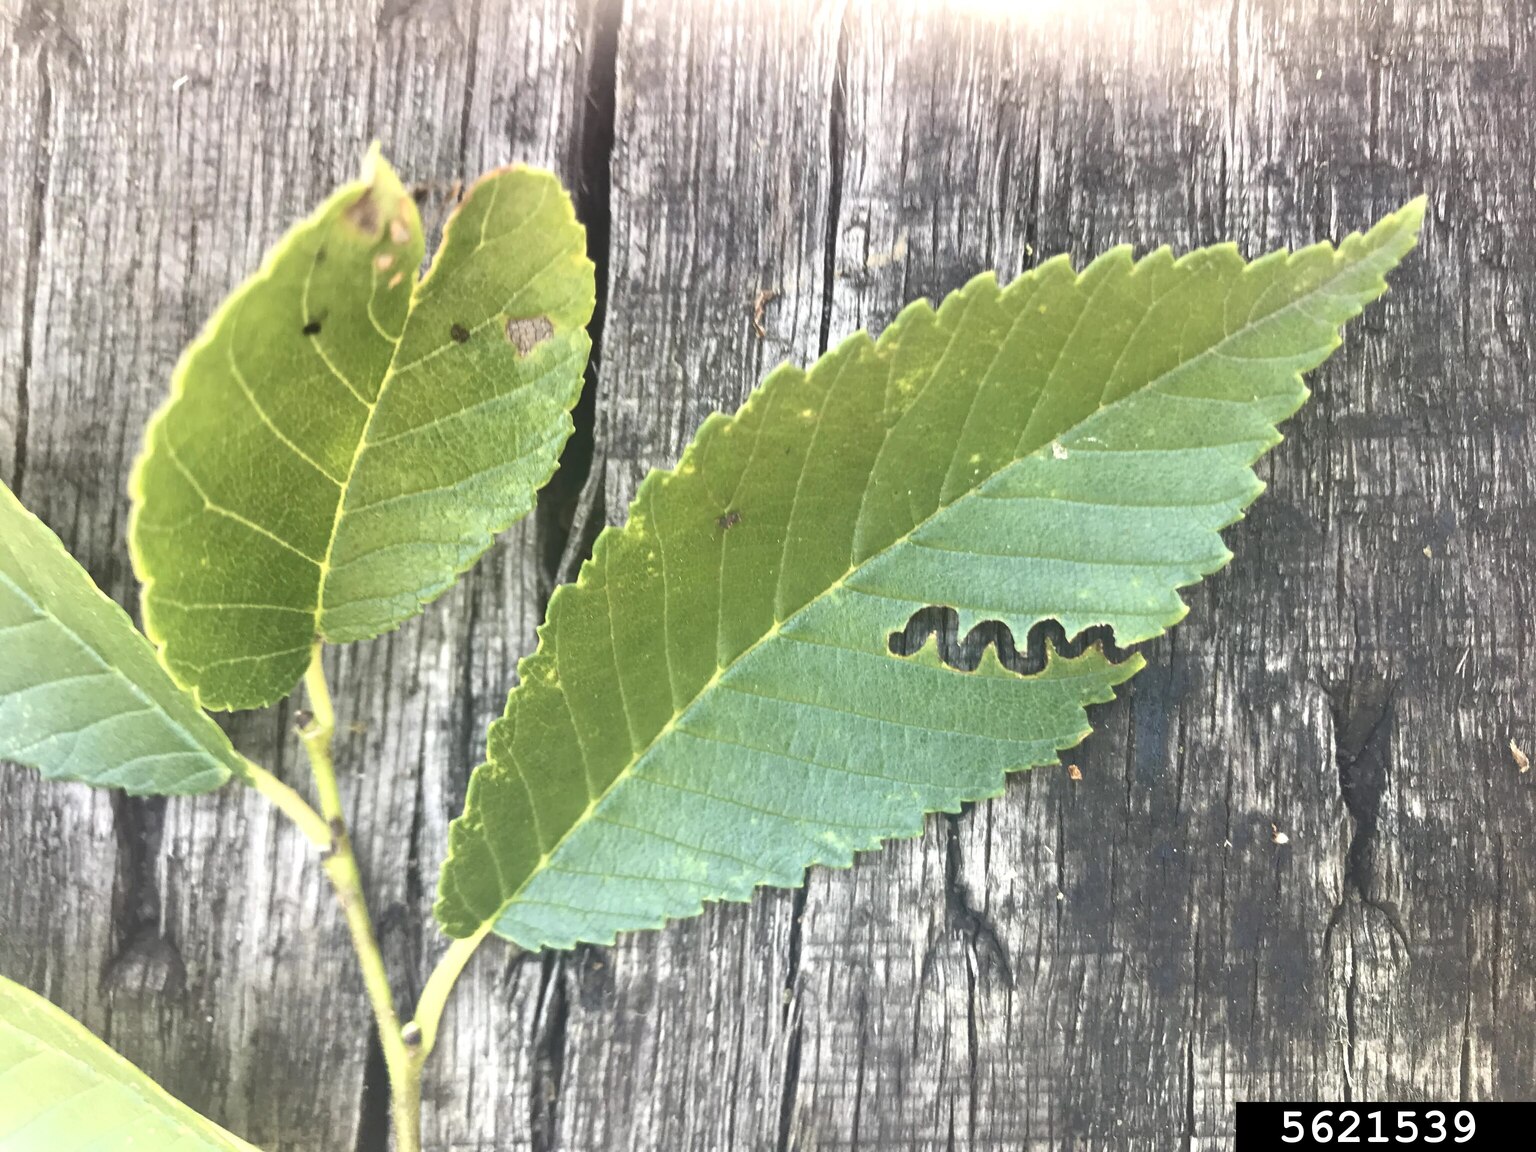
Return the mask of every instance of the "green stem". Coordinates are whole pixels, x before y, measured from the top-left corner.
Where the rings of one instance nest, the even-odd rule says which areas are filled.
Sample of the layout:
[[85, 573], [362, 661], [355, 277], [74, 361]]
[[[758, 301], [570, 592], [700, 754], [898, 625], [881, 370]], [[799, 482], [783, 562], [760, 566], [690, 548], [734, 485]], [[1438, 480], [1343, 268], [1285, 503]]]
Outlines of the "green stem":
[[322, 856], [325, 869], [344, 912], [376, 1024], [390, 1083], [397, 1152], [420, 1152], [421, 1066], [417, 1045], [409, 1042], [397, 1016], [384, 960], [369, 918], [359, 870], [349, 837], [331, 754], [335, 715], [322, 664], [322, 644], [317, 642], [304, 681], [313, 719], [299, 732], [310, 761], [327, 837]]
[[242, 757], [245, 782], [263, 796], [294, 823], [305, 837], [315, 846], [323, 850], [328, 849], [330, 842], [330, 832], [323, 817], [313, 809], [299, 793], [262, 767]]
[[424, 985], [414, 1020], [402, 1026], [398, 1017], [385, 965], [368, 913], [360, 874], [349, 836], [331, 752], [335, 726], [334, 709], [322, 664], [322, 645], [317, 642], [304, 680], [312, 717], [299, 732], [308, 756], [321, 809], [317, 812], [296, 790], [250, 760], [244, 763], [246, 782], [286, 815], [320, 851], [322, 863], [346, 918], [378, 1032], [390, 1083], [397, 1152], [420, 1152], [421, 1084], [423, 1067], [436, 1042], [442, 1014], [455, 983], [482, 940], [491, 932], [488, 924], [473, 936], [452, 941]]

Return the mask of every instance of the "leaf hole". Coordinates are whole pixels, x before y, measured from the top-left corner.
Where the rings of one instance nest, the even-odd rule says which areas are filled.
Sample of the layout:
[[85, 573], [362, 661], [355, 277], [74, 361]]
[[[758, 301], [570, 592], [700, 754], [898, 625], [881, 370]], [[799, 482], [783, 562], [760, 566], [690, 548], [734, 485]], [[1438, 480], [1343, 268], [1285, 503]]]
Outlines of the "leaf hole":
[[993, 647], [1001, 664], [1011, 671], [1023, 676], [1036, 675], [1045, 669], [1047, 656], [1047, 640], [1058, 655], [1073, 659], [1092, 647], [1099, 646], [1112, 661], [1119, 662], [1126, 655], [1114, 645], [1112, 628], [1097, 625], [1069, 638], [1060, 622], [1053, 619], [1039, 622], [1032, 627], [1021, 650], [1010, 626], [999, 620], [984, 620], [975, 625], [962, 639], [959, 634], [959, 614], [953, 607], [931, 604], [915, 611], [901, 630], [891, 632], [888, 637], [888, 650], [897, 657], [909, 657], [919, 653], [931, 636], [935, 636], [939, 656], [944, 665], [958, 671], [973, 672], [978, 668], [987, 647]]

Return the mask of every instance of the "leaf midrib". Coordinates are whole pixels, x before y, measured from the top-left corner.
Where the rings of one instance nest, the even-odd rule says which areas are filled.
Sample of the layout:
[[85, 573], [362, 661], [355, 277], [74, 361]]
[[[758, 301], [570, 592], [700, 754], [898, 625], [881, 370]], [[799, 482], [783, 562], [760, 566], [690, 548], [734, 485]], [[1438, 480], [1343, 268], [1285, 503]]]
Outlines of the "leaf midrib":
[[[482, 935], [493, 928], [529, 887], [548, 867], [565, 844], [594, 817], [600, 807], [621, 785], [631, 778], [638, 767], [673, 732], [722, 680], [726, 672], [741, 666], [757, 650], [781, 635], [785, 626], [844, 587], [851, 576], [907, 540], [938, 516], [1011, 468], [1047, 450], [1052, 441], [1048, 441], [1039, 448], [1014, 458], [984, 477], [976, 477], [970, 486], [946, 503], [940, 502], [931, 513], [877, 551], [871, 552], [850, 567], [824, 590], [787, 615], [725, 665], [720, 667], [648, 742], [644, 748], [636, 751], [599, 795], [589, 797], [589, 804], [551, 847], [541, 852], [539, 859], [513, 893], [504, 898], [494, 915], [486, 919], [474, 935]], [[1379, 248], [1356, 260], [1344, 262], [1327, 278], [1302, 295], [1256, 320], [1251, 315], [1242, 325], [1188, 359], [1182, 360], [1107, 405], [1102, 403], [1091, 412], [1056, 434], [1053, 442], [1069, 435], [1108, 407], [1116, 405], [1156, 388], [1172, 376], [1218, 353], [1224, 346], [1282, 315], [1297, 310], [1317, 297], [1329, 295], [1329, 289], [1345, 275], [1364, 265], [1387, 249]], [[870, 347], [878, 354], [889, 327], [879, 340], [871, 341]], [[1332, 347], [1340, 342], [1336, 323], [1324, 321], [1333, 328]], [[1255, 264], [1245, 263], [1239, 276], [1247, 276]], [[887, 428], [881, 452], [896, 425]], [[1342, 255], [1342, 247], [1332, 249], [1335, 255]], [[1297, 252], [1287, 258], [1292, 261], [1303, 253]], [[1300, 370], [1290, 374], [1299, 382]], [[957, 330], [951, 337], [950, 347], [959, 334]], [[1046, 394], [1043, 389], [1035, 404]], [[1362, 234], [1356, 238], [1363, 242], [1366, 237]]]
[[[319, 563], [314, 615], [316, 640], [324, 636], [321, 624], [327, 607], [326, 594], [334, 550], [347, 509], [351, 486], [364, 453], [375, 443], [369, 439], [372, 425], [390, 385], [400, 376], [452, 347], [452, 342], [444, 342], [431, 351], [403, 365], [399, 363], [400, 352], [419, 302], [424, 298], [449, 246], [460, 216], [456, 210], [444, 225], [442, 237], [425, 274], [419, 275], [413, 284], [399, 335], [393, 338], [390, 360], [371, 404], [344, 478], [338, 485], [338, 499], [325, 553]], [[475, 245], [463, 258], [466, 262], [488, 243], [485, 234], [500, 193], [501, 181], [494, 177], [507, 175], [513, 168], [497, 169], [481, 180], [491, 180], [491, 199], [482, 216], [480, 236]], [[549, 194], [549, 187], [545, 186], [535, 207], [515, 230], [495, 238], [494, 242], [515, 235], [541, 212]], [[528, 276], [519, 292], [566, 254], [559, 251], [544, 268]], [[493, 315], [470, 329], [471, 334], [496, 322]], [[465, 199], [474, 193], [471, 188]]]
[[[322, 621], [325, 610], [327, 582], [332, 569], [332, 557], [347, 504], [347, 498], [360, 461], [368, 443], [368, 434], [388, 388], [396, 376], [396, 360], [422, 287], [428, 278], [419, 274], [413, 283], [399, 334], [390, 340], [392, 347], [389, 362], [372, 401], [344, 477], [338, 484], [337, 502], [324, 554], [319, 562], [314, 611], [314, 633], [317, 640], [323, 636]], [[451, 222], [447, 225], [439, 253], [447, 245], [446, 231]], [[356, 392], [345, 379], [336, 373], [350, 391]], [[371, 297], [367, 312], [372, 320], [372, 301]], [[438, 261], [435, 257], [431, 267], [435, 268]], [[375, 322], [375, 329], [384, 334]], [[373, 293], [377, 292], [376, 278]]]

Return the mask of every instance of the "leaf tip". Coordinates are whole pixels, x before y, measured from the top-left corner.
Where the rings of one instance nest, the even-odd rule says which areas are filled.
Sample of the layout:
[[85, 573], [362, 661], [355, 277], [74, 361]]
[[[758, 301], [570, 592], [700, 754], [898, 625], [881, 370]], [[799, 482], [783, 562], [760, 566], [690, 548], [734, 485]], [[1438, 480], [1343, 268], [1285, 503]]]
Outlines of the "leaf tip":
[[360, 180], [367, 185], [373, 183], [379, 166], [390, 167], [383, 156], [381, 142], [375, 138], [366, 149], [360, 172]]
[[1385, 216], [1370, 229], [1366, 237], [1367, 244], [1374, 249], [1389, 251], [1397, 259], [1402, 259], [1419, 241], [1427, 208], [1427, 195], [1420, 194], [1407, 202], [1401, 207]]
[[360, 171], [361, 194], [343, 211], [342, 218], [370, 238], [380, 235], [383, 228], [389, 227], [391, 238], [397, 245], [407, 243], [413, 232], [419, 230], [419, 224], [413, 227], [404, 202], [409, 203], [409, 212], [415, 212], [415, 205], [393, 168], [384, 157], [379, 141], [375, 140], [367, 150]]

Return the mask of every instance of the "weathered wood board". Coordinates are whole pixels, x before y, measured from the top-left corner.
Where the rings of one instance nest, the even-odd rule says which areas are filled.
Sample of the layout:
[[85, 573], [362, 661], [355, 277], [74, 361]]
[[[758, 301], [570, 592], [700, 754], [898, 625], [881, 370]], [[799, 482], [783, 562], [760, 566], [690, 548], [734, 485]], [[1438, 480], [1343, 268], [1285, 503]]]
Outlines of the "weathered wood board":
[[[670, 462], [709, 410], [736, 405], [762, 373], [993, 267], [1011, 276], [1053, 253], [1233, 240], [1248, 253], [1348, 232], [1423, 190], [1432, 203], [1425, 241], [1382, 306], [1354, 327], [1263, 471], [1271, 488], [1229, 538], [1234, 565], [1190, 594], [1192, 610], [1077, 754], [1081, 782], [1056, 769], [1019, 777], [1005, 796], [843, 871], [610, 948], [516, 960], [488, 945], [461, 986], [428, 1087], [428, 1146], [439, 1150], [1225, 1148], [1240, 1098], [1522, 1098], [1536, 1091], [1536, 775], [1519, 774], [1507, 744], [1536, 745], [1536, 544], [1536, 65], [1536, 10], [1522, 1], [1233, 0], [805, 3], [800, 0], [351, 0], [333, 5], [217, 0], [154, 7], [117, 0], [0, 0], [0, 472], [121, 602], [132, 603], [122, 487], [143, 425], [184, 342], [287, 222], [349, 173], [372, 138], [439, 204], [454, 181], [511, 158], [552, 165], [574, 187], [606, 288], [594, 384], [563, 472], [534, 520], [509, 535], [452, 595], [390, 638], [336, 654], [344, 779], [388, 960], [408, 998], [440, 945], [427, 917], [447, 825], [566, 550], [579, 556], [585, 517], [618, 519], [644, 468]], [[250, 795], [135, 803], [0, 772], [0, 972], [47, 993], [194, 1105], [270, 1149], [382, 1148], [382, 1088], [345, 932], [302, 842]], [[286, 708], [232, 722], [240, 747], [298, 783], [302, 774]]]

